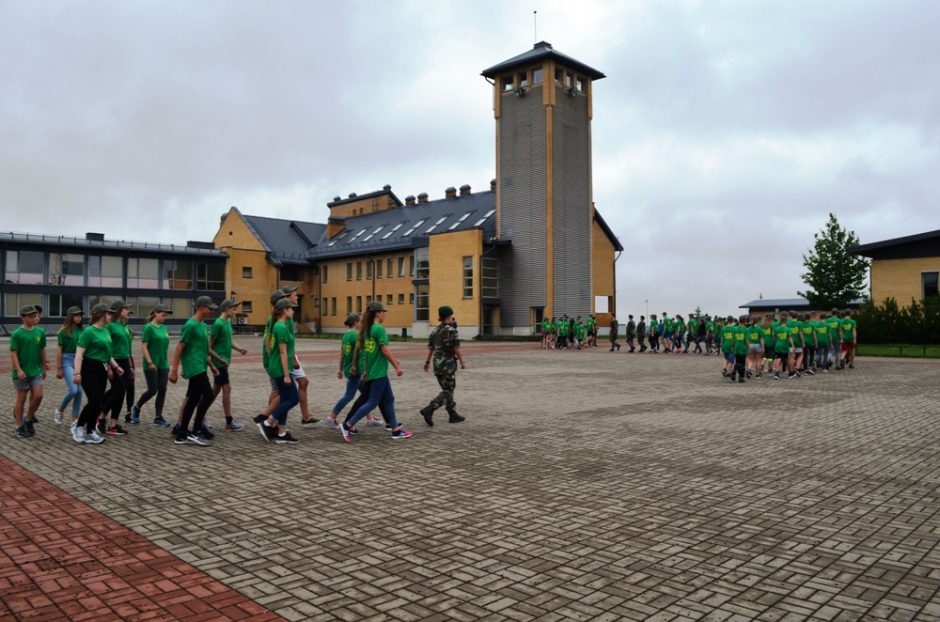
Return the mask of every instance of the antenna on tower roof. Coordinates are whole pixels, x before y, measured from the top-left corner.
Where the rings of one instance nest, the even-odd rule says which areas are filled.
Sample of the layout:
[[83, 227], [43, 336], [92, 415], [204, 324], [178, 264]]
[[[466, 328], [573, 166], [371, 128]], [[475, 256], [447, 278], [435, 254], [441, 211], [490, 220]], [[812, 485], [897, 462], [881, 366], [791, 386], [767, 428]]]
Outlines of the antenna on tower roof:
[[538, 41], [537, 30], [537, 10], [533, 10], [534, 30], [534, 39], [533, 43], [537, 43]]

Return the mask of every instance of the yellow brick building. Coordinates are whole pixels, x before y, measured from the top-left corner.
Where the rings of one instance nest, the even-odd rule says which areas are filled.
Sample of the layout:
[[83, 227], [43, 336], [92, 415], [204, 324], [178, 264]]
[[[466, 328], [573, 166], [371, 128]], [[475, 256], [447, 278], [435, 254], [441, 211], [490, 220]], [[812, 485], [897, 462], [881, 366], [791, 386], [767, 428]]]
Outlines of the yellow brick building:
[[940, 275], [940, 229], [924, 233], [861, 245], [850, 250], [855, 254], [871, 258], [870, 276], [871, 300], [877, 304], [882, 304], [887, 298], [894, 298], [902, 307], [914, 300], [920, 301], [925, 298], [938, 295], [938, 275]]

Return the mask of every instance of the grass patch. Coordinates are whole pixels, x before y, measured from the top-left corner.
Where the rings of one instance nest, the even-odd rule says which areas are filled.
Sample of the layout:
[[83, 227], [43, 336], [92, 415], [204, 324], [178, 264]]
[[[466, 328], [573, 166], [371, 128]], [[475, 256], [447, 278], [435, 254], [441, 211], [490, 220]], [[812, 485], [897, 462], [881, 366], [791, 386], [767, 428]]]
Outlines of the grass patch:
[[864, 356], [897, 357], [902, 358], [940, 358], [940, 345], [887, 344], [860, 344], [857, 348], [857, 356]]

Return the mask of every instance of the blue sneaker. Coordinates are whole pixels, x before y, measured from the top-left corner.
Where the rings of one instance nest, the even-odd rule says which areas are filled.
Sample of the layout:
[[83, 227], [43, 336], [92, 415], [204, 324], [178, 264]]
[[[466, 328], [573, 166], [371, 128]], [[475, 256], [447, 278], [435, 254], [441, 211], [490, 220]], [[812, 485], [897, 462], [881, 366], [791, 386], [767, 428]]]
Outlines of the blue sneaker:
[[130, 423], [135, 425], [140, 424], [140, 410], [135, 404], [131, 409]]
[[165, 428], [170, 427], [171, 424], [161, 417], [156, 417], [153, 421], [153, 425], [160, 428]]

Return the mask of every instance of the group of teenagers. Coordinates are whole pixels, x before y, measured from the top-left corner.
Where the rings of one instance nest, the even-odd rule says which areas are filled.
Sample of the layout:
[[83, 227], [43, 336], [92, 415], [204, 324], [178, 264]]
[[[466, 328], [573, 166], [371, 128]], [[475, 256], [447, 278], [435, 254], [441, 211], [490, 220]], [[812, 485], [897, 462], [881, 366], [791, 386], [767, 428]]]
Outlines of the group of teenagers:
[[597, 346], [597, 321], [595, 315], [589, 315], [586, 320], [582, 320], [582, 316], [572, 317], [565, 314], [560, 317], [544, 318], [539, 325], [542, 336], [542, 349], [549, 349], [566, 350], [570, 349], [579, 350], [583, 348]]
[[[127, 436], [124, 424], [140, 424], [142, 408], [154, 397], [154, 426], [169, 429], [176, 444], [210, 445], [215, 435], [206, 421], [206, 414], [221, 392], [226, 431], [241, 431], [245, 425], [232, 417], [230, 367], [233, 352], [249, 352], [233, 340], [232, 322], [239, 303], [228, 299], [217, 305], [207, 296], [195, 299], [193, 315], [184, 324], [171, 358], [166, 320], [173, 312], [160, 304], [152, 310], [141, 334], [142, 367], [148, 389], [135, 401], [136, 360], [132, 354], [133, 333], [128, 325], [130, 307], [123, 300], [93, 306], [87, 325], [81, 308], [71, 307], [57, 335], [56, 377], [65, 380], [66, 392], [53, 415], [54, 423], [62, 424], [65, 410], [71, 407], [71, 436], [76, 443], [100, 444], [108, 437]], [[355, 314], [347, 317], [337, 376], [346, 379], [346, 390], [326, 419], [327, 426], [340, 430], [346, 443], [359, 433], [356, 424], [365, 417], [368, 425], [383, 425], [371, 412], [378, 407], [391, 439], [411, 438], [397, 420], [388, 372], [389, 364], [400, 377], [404, 372], [388, 346], [389, 339], [383, 326], [386, 310], [378, 301], [369, 304], [363, 318]], [[296, 288], [285, 287], [271, 294], [272, 310], [263, 334], [262, 363], [272, 386], [266, 409], [253, 420], [265, 441], [280, 444], [298, 443], [287, 427], [288, 412], [300, 404], [302, 426], [317, 424], [307, 408], [307, 377], [295, 351], [293, 314], [298, 302]], [[22, 325], [11, 334], [10, 345], [13, 381], [16, 392], [13, 435], [19, 439], [35, 436], [36, 415], [43, 399], [43, 383], [49, 370], [45, 330], [39, 326], [42, 308], [31, 304], [20, 309]], [[454, 401], [456, 363], [465, 368], [452, 310], [446, 306], [439, 308], [440, 322], [430, 333], [426, 373], [432, 364], [442, 391], [419, 412], [428, 426], [433, 426], [433, 411], [444, 406], [452, 423], [462, 422]], [[168, 384], [178, 382], [181, 373], [188, 383], [174, 426], [163, 415]], [[337, 417], [358, 392], [358, 398], [342, 423]], [[211, 325], [206, 321], [218, 313]]]

